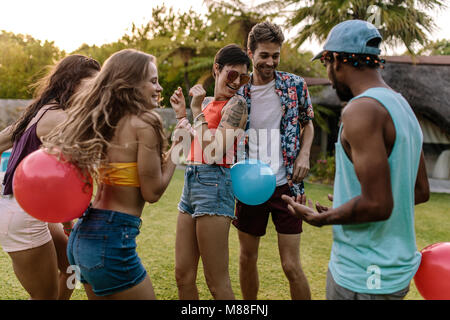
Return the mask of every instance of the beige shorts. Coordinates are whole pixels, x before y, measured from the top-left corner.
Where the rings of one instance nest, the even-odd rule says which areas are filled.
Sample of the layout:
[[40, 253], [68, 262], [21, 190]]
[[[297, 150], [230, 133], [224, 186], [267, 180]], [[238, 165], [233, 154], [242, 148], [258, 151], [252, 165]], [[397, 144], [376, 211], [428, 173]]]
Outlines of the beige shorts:
[[26, 213], [17, 202], [14, 197], [9, 198], [0, 195], [0, 245], [5, 252], [12, 252], [26, 250], [42, 246], [51, 240], [51, 235], [48, 227], [48, 223], [40, 221]]

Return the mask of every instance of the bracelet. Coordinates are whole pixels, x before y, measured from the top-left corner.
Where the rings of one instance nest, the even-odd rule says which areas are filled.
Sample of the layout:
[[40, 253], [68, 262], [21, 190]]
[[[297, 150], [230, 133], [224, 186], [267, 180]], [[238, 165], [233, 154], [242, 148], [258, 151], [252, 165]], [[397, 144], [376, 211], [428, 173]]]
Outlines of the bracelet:
[[187, 119], [186, 115], [185, 117], [179, 118], [177, 118], [177, 127], [179, 123], [180, 123], [185, 119]]
[[176, 117], [177, 120], [182, 120], [180, 119], [186, 118], [186, 113], [185, 115], [180, 117]]
[[208, 125], [208, 122], [204, 121], [200, 122], [197, 121], [197, 123], [194, 123], [193, 127], [194, 129], [198, 127], [203, 125], [204, 124]]

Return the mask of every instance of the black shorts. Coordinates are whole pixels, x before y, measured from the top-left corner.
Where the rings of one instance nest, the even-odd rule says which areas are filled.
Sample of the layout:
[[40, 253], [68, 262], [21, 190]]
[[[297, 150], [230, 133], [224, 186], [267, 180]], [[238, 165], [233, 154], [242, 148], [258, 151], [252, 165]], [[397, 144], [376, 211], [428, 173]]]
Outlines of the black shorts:
[[247, 205], [239, 201], [236, 202], [236, 215], [237, 219], [232, 222], [237, 229], [243, 232], [256, 236], [261, 236], [265, 235], [269, 217], [269, 213], [272, 213], [272, 220], [278, 233], [285, 234], [300, 234], [302, 231], [302, 220], [297, 218], [290, 213], [287, 207], [287, 203], [280, 196], [284, 194], [290, 196], [292, 195], [288, 184], [277, 187], [276, 188], [272, 196], [267, 202], [255, 206]]

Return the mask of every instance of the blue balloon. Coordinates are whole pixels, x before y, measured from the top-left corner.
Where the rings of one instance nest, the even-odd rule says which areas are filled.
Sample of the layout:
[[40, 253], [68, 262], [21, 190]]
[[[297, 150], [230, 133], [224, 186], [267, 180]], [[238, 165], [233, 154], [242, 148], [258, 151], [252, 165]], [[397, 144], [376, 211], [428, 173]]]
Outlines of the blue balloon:
[[232, 188], [236, 198], [243, 203], [250, 205], [258, 205], [263, 203], [270, 199], [274, 192], [276, 187], [276, 178], [270, 166], [258, 160], [252, 159], [248, 159], [246, 160], [240, 161], [233, 165], [231, 169]]

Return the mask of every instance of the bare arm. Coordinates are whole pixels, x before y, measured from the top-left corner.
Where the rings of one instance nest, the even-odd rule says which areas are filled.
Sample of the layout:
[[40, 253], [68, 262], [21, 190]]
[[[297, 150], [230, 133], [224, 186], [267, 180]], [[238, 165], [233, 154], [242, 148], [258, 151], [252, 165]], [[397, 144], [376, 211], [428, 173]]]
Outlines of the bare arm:
[[160, 144], [157, 137], [157, 134], [154, 128], [143, 120], [139, 125], [137, 130], [138, 148], [137, 162], [139, 179], [141, 184], [140, 188], [142, 196], [145, 201], [152, 203], [157, 202], [164, 192], [169, 184], [175, 170], [176, 164], [172, 162], [170, 155], [176, 144], [176, 142], [173, 143], [171, 149], [164, 155], [166, 159], [162, 165], [161, 163]]
[[[45, 114], [39, 121], [37, 125], [36, 132], [37, 135], [40, 140], [47, 135], [59, 125], [64, 122], [67, 118], [67, 114], [64, 110], [60, 109], [55, 109], [53, 110], [48, 110]], [[36, 116], [35, 118], [41, 117], [39, 115], [45, 111], [43, 107]]]
[[357, 176], [361, 186], [361, 195], [334, 209], [330, 209], [320, 214], [316, 213], [311, 207], [311, 202], [309, 207], [296, 203], [288, 197], [283, 197], [295, 211], [296, 215], [305, 219], [308, 223], [318, 226], [333, 224], [349, 224], [381, 221], [389, 218], [393, 208], [393, 198], [390, 181], [390, 172], [387, 153], [383, 135], [383, 124], [385, 120], [385, 116], [381, 109], [375, 105], [357, 100], [348, 106], [342, 118], [344, 128], [342, 132], [343, 137], [351, 147], [351, 152], [350, 156]]
[[217, 163], [221, 161], [228, 150], [234, 146], [234, 142], [243, 132], [247, 119], [247, 106], [245, 100], [239, 96], [233, 96], [224, 107], [222, 111], [222, 118], [213, 136], [211, 132], [204, 131], [206, 126], [202, 126], [203, 135], [202, 144], [202, 148], [204, 152], [204, 156], [207, 163]]
[[0, 132], [0, 155], [4, 152], [9, 149], [13, 147], [12, 137], [13, 129], [12, 131], [13, 126], [11, 125], [9, 126]]
[[424, 157], [423, 150], [422, 150], [420, 158], [418, 173], [417, 175], [415, 187], [415, 205], [426, 202], [429, 200], [430, 192], [428, 179], [426, 170]]
[[310, 152], [314, 136], [314, 128], [313, 124], [311, 120], [309, 120], [304, 127], [302, 131], [301, 138], [301, 147], [300, 152], [295, 161], [293, 170], [293, 174], [292, 179], [294, 183], [299, 183], [305, 178], [309, 171], [310, 167]]
[[191, 109], [195, 119], [198, 115], [200, 120], [198, 124], [194, 123], [194, 128], [200, 141], [205, 161], [208, 163], [220, 163], [228, 150], [234, 146], [234, 141], [239, 135], [243, 133], [247, 119], [248, 114], [246, 101], [241, 96], [235, 95], [229, 100], [222, 110], [222, 118], [217, 128], [214, 133], [209, 129], [207, 123], [202, 115], [202, 111], [208, 104], [212, 98], [205, 98], [205, 93], [203, 89], [200, 85], [196, 85], [190, 90], [193, 97], [191, 104]]

